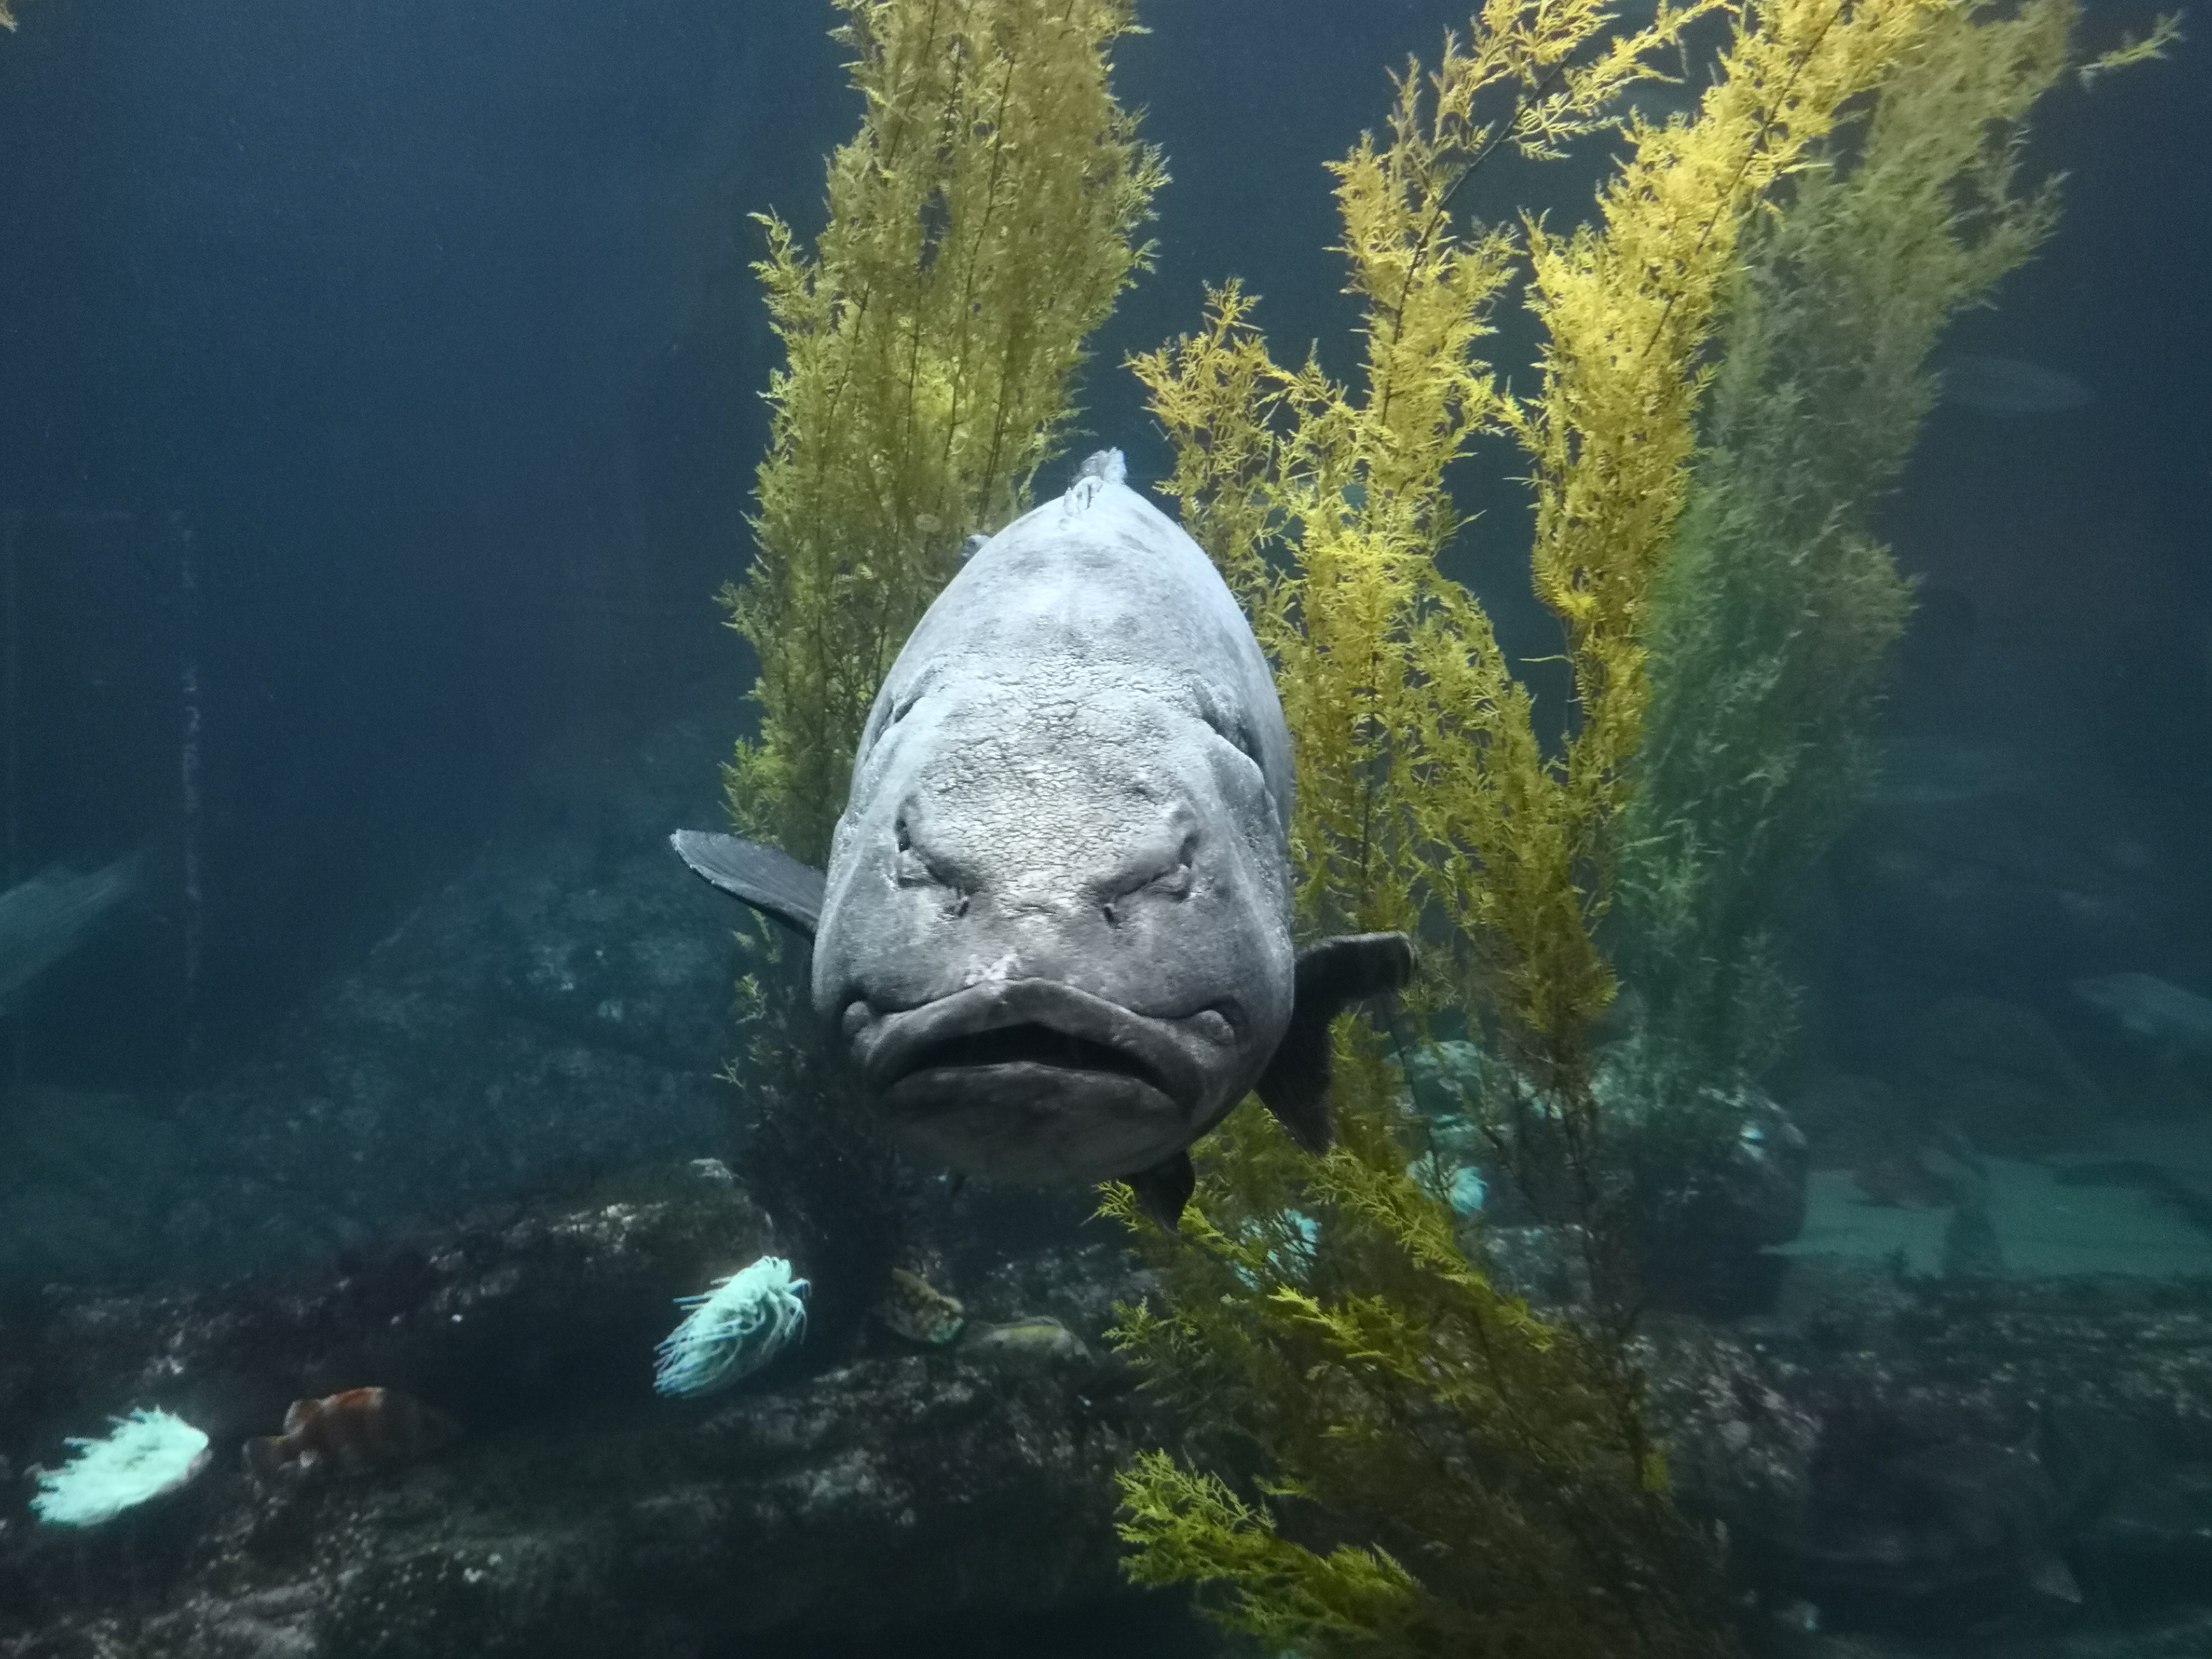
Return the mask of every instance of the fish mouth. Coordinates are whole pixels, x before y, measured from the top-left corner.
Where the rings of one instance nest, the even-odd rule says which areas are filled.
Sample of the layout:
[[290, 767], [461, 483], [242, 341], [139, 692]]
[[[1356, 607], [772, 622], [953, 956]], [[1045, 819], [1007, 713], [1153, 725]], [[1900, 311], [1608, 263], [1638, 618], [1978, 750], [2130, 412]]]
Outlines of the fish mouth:
[[1140, 1014], [1107, 999], [1047, 979], [989, 980], [912, 1009], [880, 1013], [858, 1001], [848, 1020], [853, 1054], [871, 1096], [907, 1140], [957, 1169], [1019, 1180], [1102, 1179], [1145, 1168], [1186, 1144], [1200, 1129], [1237, 1059], [1235, 1027], [1221, 1011], [1211, 1007], [1181, 1018]]
[[[1117, 1003], [1053, 980], [1034, 978], [988, 981], [910, 1010], [875, 1015], [852, 1041], [870, 1091], [881, 1094], [928, 1071], [1020, 1066], [1116, 1075], [1139, 1080], [1173, 1100], [1194, 1103], [1205, 1091], [1206, 1071], [1179, 1030], [1193, 1022], [1141, 1015]], [[1215, 1012], [1225, 1036], [1228, 1023]]]
[[[915, 1054], [900, 1077], [939, 1069], [967, 1069], [1005, 1066], [1033, 1066], [1128, 1076], [1157, 1088], [1164, 1094], [1171, 1092], [1153, 1066], [1137, 1054], [1105, 1042], [1072, 1033], [1032, 1019], [1016, 1024], [938, 1039]], [[895, 1086], [899, 1079], [893, 1078], [884, 1087]]]

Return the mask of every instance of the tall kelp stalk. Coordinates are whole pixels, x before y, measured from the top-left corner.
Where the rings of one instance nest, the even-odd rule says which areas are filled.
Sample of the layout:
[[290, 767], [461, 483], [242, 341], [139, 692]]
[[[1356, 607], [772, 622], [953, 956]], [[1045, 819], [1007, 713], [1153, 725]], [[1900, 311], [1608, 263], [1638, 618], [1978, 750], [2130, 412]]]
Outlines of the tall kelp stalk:
[[[818, 864], [844, 801], [853, 750], [877, 687], [912, 627], [954, 569], [969, 534], [994, 530], [1027, 507], [1030, 477], [1067, 434], [1084, 341], [1149, 257], [1137, 236], [1164, 172], [1109, 89], [1109, 47], [1135, 26], [1130, 0], [836, 0], [864, 107], [860, 132], [830, 160], [827, 222], [810, 254], [781, 217], [763, 215], [769, 255], [757, 265], [787, 362], [770, 380], [770, 447], [758, 471], [754, 558], [744, 581], [724, 590], [730, 623], [756, 651], [758, 738], [740, 743], [724, 775], [737, 827]], [[784, 1194], [788, 1218], [806, 1240], [823, 1316], [840, 1287], [864, 1287], [887, 1264], [892, 1167], [802, 1036], [812, 1020], [797, 953], [755, 921], [759, 970], [738, 985], [743, 1055], [732, 1070], [755, 1176]]]
[[[1108, 1195], [1161, 1272], [1160, 1303], [1123, 1310], [1121, 1346], [1247, 1462], [1251, 1496], [1163, 1452], [1140, 1459], [1122, 1480], [1134, 1577], [1212, 1582], [1224, 1622], [1307, 1654], [1631, 1656], [1719, 1651], [1707, 1548], [1667, 1500], [1663, 1464], [1644, 1427], [1629, 1338], [1636, 1297], [1604, 1157], [1589, 1032], [1615, 988], [1595, 932], [1607, 914], [1650, 688], [1646, 638], [1653, 590], [1686, 498], [1713, 336], [1756, 224], [1845, 121], [1960, 11], [1952, 0], [1717, 0], [1608, 39], [1604, 13], [1577, 0], [1492, 0], [1432, 74], [1402, 77], [1387, 144], [1364, 139], [1334, 170], [1352, 291], [1366, 302], [1362, 385], [1274, 362], [1236, 284], [1214, 292], [1202, 331], [1135, 364], [1177, 449], [1172, 493], [1248, 607], [1276, 669], [1299, 756], [1293, 846], [1306, 927], [1408, 927], [1425, 940], [1413, 1013], [1484, 1033], [1496, 1058], [1487, 1100], [1494, 1148], [1581, 1250], [1589, 1307], [1569, 1322], [1538, 1319], [1462, 1255], [1445, 1204], [1408, 1170], [1411, 1125], [1377, 1033], [1351, 1020], [1337, 1034], [1339, 1146], [1318, 1161], [1301, 1158], [1258, 1115], [1238, 1115], [1201, 1151], [1199, 1194], [1179, 1239], [1146, 1230], [1121, 1190]], [[1534, 486], [1534, 587], [1561, 623], [1575, 700], [1568, 735], [1548, 751], [1480, 605], [1436, 564], [1459, 524], [1445, 471], [1486, 431], [1518, 442]], [[1695, 17], [1717, 11], [1731, 27], [1693, 121], [1622, 123], [1627, 150], [1583, 228], [1462, 226], [1450, 211], [1463, 179], [1498, 144], [1543, 156], [1601, 125], [1635, 81], [1656, 76]], [[1521, 275], [1544, 342], [1534, 395], [1512, 396], [1479, 354], [1499, 298]]]
[[1796, 1000], [1782, 934], [1794, 895], [1869, 789], [1872, 733], [1887, 658], [1911, 607], [1910, 588], [1874, 532], [1875, 511], [1897, 479], [1937, 389], [1926, 360], [1945, 323], [2027, 257], [2054, 222], [2053, 184], [2022, 185], [2019, 158], [2030, 109], [2063, 76], [2075, 8], [2070, 0], [2032, 0], [2013, 9], [1949, 12], [1932, 20], [1887, 84], [1854, 154], [1810, 157], [1784, 210], [1751, 227], [1706, 416], [1708, 431], [1648, 630], [1654, 685], [1625, 837], [1620, 963], [1645, 1004], [1647, 1085], [1674, 1099], [1771, 1069], [1789, 1039]]
[[746, 580], [724, 592], [730, 622], [757, 653], [759, 738], [742, 744], [726, 775], [731, 811], [740, 829], [818, 864], [845, 797], [852, 753], [876, 689], [912, 626], [955, 568], [968, 534], [994, 530], [1026, 507], [1030, 478], [1066, 434], [1084, 343], [1149, 254], [1134, 239], [1164, 173], [1108, 87], [1108, 49], [1134, 26], [1128, 0], [836, 0], [848, 20], [835, 36], [854, 50], [851, 77], [866, 100], [861, 130], [830, 161], [827, 222], [811, 256], [781, 217], [764, 215], [769, 255], [757, 265], [787, 365], [771, 378], [771, 445], [758, 472], [755, 557]]

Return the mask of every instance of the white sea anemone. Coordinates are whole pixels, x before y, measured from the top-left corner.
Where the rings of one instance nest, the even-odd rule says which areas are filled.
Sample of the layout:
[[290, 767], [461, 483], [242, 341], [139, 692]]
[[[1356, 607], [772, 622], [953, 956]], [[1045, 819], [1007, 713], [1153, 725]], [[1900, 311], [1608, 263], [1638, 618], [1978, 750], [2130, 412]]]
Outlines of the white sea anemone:
[[678, 1328], [658, 1346], [655, 1387], [660, 1394], [684, 1396], [708, 1394], [726, 1387], [762, 1367], [805, 1332], [806, 1279], [793, 1279], [789, 1261], [779, 1256], [763, 1256], [738, 1272], [720, 1280], [708, 1294], [677, 1298], [678, 1304], [692, 1310]]
[[38, 1471], [39, 1492], [30, 1503], [42, 1521], [53, 1525], [88, 1527], [108, 1521], [126, 1510], [185, 1485], [205, 1468], [210, 1460], [208, 1435], [167, 1411], [138, 1409], [126, 1418], [113, 1419], [110, 1433], [103, 1438], [70, 1437], [72, 1457], [60, 1470]]

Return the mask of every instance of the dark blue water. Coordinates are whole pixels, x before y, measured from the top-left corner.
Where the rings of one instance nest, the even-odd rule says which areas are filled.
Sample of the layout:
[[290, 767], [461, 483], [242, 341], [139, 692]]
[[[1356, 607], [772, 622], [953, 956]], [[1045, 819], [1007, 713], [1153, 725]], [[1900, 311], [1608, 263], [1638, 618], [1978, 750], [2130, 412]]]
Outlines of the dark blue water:
[[[507, 779], [566, 710], [665, 702], [694, 674], [744, 672], [706, 598], [746, 556], [741, 513], [765, 427], [757, 396], [773, 356], [746, 263], [758, 250], [746, 213], [772, 205], [807, 228], [818, 212], [820, 159], [854, 119], [821, 11], [799, 4], [741, 8], [672, 3], [627, 8], [48, 4], [0, 52], [9, 257], [0, 273], [0, 501], [23, 515], [15, 868], [97, 858], [147, 842], [175, 862], [175, 514], [196, 538], [204, 588], [193, 643], [205, 675], [206, 1054], [234, 1051], [317, 976], [344, 963], [495, 823]], [[2069, 171], [2060, 233], [1958, 338], [2073, 373], [2098, 398], [2061, 420], [1997, 423], [1947, 410], [1935, 421], [1892, 529], [1907, 568], [1971, 595], [1994, 678], [2016, 683], [2022, 719], [2056, 724], [2155, 793], [2186, 795], [2207, 762], [2207, 315], [2197, 302], [2212, 191], [2188, 162], [2209, 122], [2200, 44], [2169, 64], [2051, 100], [2030, 161]], [[1151, 471], [1165, 460], [1118, 359], [1193, 324], [1203, 282], [1243, 274], [1285, 355], [1316, 339], [1331, 367], [1349, 370], [1353, 313], [1326, 249], [1336, 233], [1322, 164], [1383, 112], [1384, 68], [1434, 47], [1454, 9], [1409, 3], [1347, 9], [1209, 5], [1158, 16], [1120, 52], [1119, 87], [1171, 159], [1155, 271], [1128, 295], [1098, 342], [1086, 422]], [[176, 918], [157, 915], [86, 975], [129, 996], [69, 995], [33, 1023], [42, 1067], [90, 1084], [173, 1077], [174, 1028], [149, 1012], [175, 999]], [[1528, 203], [1531, 170], [1499, 164], [1473, 193], [1478, 215]], [[1505, 624], [1539, 654], [1542, 631], [1507, 599]], [[131, 528], [70, 529], [64, 516], [121, 513]]]
[[[7, 636], [0, 888], [59, 862], [86, 871], [136, 854], [138, 892], [0, 1011], [0, 1102], [58, 1171], [100, 1166], [66, 1222], [17, 1228], [0, 1280], [144, 1284], [165, 1273], [342, 1261], [480, 1203], [561, 1200], [635, 1161], [720, 1149], [728, 918], [653, 861], [664, 829], [713, 817], [716, 762], [748, 724], [750, 663], [712, 601], [749, 557], [746, 511], [777, 352], [750, 272], [761, 210], [818, 228], [823, 157], [855, 125], [827, 9], [809, 0], [23, 0], [0, 60], [0, 619]], [[2212, 997], [2212, 55], [2197, 20], [2172, 59], [2050, 98], [2023, 165], [2066, 174], [2057, 232], [1943, 348], [2063, 374], [2089, 395], [2051, 413], [1939, 406], [1881, 526], [1922, 596], [1884, 720], [1911, 780], [1842, 845], [1806, 899], [1808, 1077], [1918, 1075], [1928, 1008], [1959, 1006], [2008, 1054], [2039, 1030], [2063, 1050], [2036, 1086], [2088, 1088], [2159, 1124], [2185, 1117], [2197, 1075], [2069, 988], [2081, 977], [2140, 972]], [[1467, 20], [1438, 0], [1189, 0], [1152, 5], [1116, 54], [1116, 89], [1168, 157], [1156, 260], [1094, 342], [1082, 424], [1155, 479], [1170, 462], [1121, 359], [1196, 325], [1205, 283], [1243, 277], [1279, 356], [1353, 371], [1358, 307], [1342, 293], [1326, 161], [1387, 112], [1387, 73]], [[1555, 637], [1518, 571], [1527, 509], [1503, 452], [1480, 452], [1463, 480], [1477, 522], [1454, 558], [1548, 699]], [[1475, 216], [1577, 213], [1602, 163], [1593, 155], [1547, 172], [1505, 158], [1461, 203]], [[2083, 21], [2093, 47], [2148, 26], [2148, 9], [2097, 3]], [[1133, 1640], [1194, 1641], [1184, 1619], [1120, 1607]], [[1507, 327], [1499, 359], [1525, 387], [1529, 341]]]

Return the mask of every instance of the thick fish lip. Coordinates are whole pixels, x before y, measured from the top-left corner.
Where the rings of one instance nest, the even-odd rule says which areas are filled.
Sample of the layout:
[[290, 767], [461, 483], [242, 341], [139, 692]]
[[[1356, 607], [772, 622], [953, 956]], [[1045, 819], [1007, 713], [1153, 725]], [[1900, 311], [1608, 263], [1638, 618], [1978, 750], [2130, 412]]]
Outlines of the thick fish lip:
[[[906, 1079], [932, 1070], [1021, 1065], [1066, 1073], [1121, 1073], [1187, 1108], [1202, 1102], [1207, 1091], [1208, 1072], [1193, 1045], [1215, 1046], [1211, 1039], [1191, 1028], [1191, 1023], [1141, 1015], [1121, 1005], [1051, 979], [988, 980], [910, 1010], [874, 1015], [851, 1037], [853, 1052], [869, 1091], [879, 1097]], [[1228, 1021], [1216, 1012], [1224, 1047], [1231, 1033]], [[1035, 1028], [1043, 1040], [1028, 1041], [1021, 1028]], [[1067, 1040], [1065, 1049], [1056, 1049], [1053, 1036]]]

